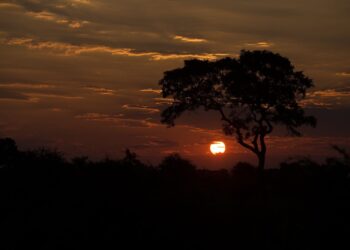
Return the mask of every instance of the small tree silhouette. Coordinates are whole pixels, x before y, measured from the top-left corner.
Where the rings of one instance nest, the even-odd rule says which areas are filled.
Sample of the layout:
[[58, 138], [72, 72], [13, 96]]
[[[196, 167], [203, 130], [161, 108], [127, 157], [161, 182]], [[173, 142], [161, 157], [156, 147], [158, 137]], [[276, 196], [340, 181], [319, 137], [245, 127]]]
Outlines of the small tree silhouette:
[[266, 146], [265, 137], [272, 132], [275, 125], [284, 125], [291, 134], [298, 136], [302, 134], [296, 129], [303, 125], [316, 126], [316, 119], [311, 116], [305, 116], [303, 108], [299, 105], [299, 101], [305, 98], [306, 90], [313, 86], [312, 81], [300, 71], [295, 71], [294, 67], [288, 59], [278, 54], [263, 50], [265, 51], [242, 51], [238, 59], [232, 58], [226, 58], [215, 61], [187, 60], [184, 67], [165, 72], [160, 82], [163, 98], [170, 97], [174, 99], [171, 105], [162, 112], [162, 122], [174, 127], [174, 121], [185, 111], [191, 111], [203, 106], [206, 111], [211, 110], [217, 110], [221, 117], [224, 133], [236, 137], [238, 143], [255, 154], [258, 158], [258, 169], [263, 171], [265, 164]]
[[175, 153], [169, 155], [165, 157], [159, 165], [160, 170], [167, 173], [174, 174], [191, 174], [195, 172], [196, 168], [191, 162], [183, 158], [179, 155], [179, 154]]
[[1, 167], [8, 164], [12, 161], [16, 159], [18, 156], [18, 151], [16, 143], [13, 139], [9, 138], [0, 138], [0, 167]]

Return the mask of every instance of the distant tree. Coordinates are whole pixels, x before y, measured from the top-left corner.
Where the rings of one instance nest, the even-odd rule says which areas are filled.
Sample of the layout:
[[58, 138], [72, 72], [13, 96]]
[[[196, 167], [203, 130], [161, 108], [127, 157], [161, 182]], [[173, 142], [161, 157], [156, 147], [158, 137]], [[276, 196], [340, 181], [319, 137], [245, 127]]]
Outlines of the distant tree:
[[88, 156], [77, 156], [79, 157], [75, 157], [71, 159], [72, 164], [75, 166], [82, 167], [80, 166], [85, 166], [89, 165], [90, 162]]
[[258, 158], [258, 170], [263, 170], [265, 166], [266, 146], [265, 139], [273, 130], [276, 125], [284, 125], [291, 134], [297, 136], [302, 134], [296, 129], [303, 125], [316, 126], [316, 119], [311, 116], [306, 116], [304, 110], [299, 102], [305, 97], [307, 89], [313, 86], [312, 81], [300, 71], [295, 71], [294, 67], [288, 59], [278, 54], [263, 50], [265, 51], [242, 51], [239, 58], [226, 58], [215, 61], [189, 60], [185, 61], [184, 67], [165, 72], [160, 82], [163, 98], [172, 97], [174, 102], [161, 113], [163, 123], [174, 126], [174, 121], [185, 111], [191, 111], [203, 107], [206, 111], [214, 110], [220, 113], [224, 134], [235, 136], [238, 143], [255, 154]]
[[160, 170], [166, 173], [176, 175], [178, 174], [183, 175], [192, 174], [195, 172], [196, 168], [189, 160], [182, 158], [179, 154], [175, 153], [169, 155], [165, 157], [159, 165]]
[[254, 166], [249, 163], [245, 162], [238, 162], [231, 170], [231, 174], [234, 175], [254, 175], [256, 171], [256, 167], [255, 169]]
[[136, 153], [133, 152], [128, 149], [125, 150], [125, 155], [123, 159], [121, 160], [123, 164], [125, 164], [129, 166], [143, 166], [143, 165], [139, 159], [137, 157]]
[[13, 139], [9, 138], [0, 138], [0, 166], [5, 165], [9, 163], [15, 159], [18, 155], [18, 151], [16, 143]]
[[57, 167], [63, 165], [66, 161], [64, 157], [64, 154], [56, 149], [47, 148], [43, 147], [42, 147], [24, 152], [24, 156], [26, 160], [30, 161], [37, 164], [37, 166], [50, 167]]
[[347, 177], [349, 177], [350, 169], [350, 156], [347, 152], [345, 148], [340, 147], [336, 145], [331, 146], [341, 157], [330, 157], [326, 158], [326, 162], [325, 166], [329, 169], [329, 172], [336, 173], [336, 172], [341, 175]]

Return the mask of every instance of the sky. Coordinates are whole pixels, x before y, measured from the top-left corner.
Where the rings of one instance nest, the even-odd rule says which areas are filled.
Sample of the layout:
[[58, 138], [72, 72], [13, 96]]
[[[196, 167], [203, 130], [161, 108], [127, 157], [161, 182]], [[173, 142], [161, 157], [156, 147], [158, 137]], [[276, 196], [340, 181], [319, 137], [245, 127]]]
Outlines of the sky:
[[[42, 146], [59, 149], [69, 158], [85, 154], [92, 159], [121, 158], [126, 148], [131, 148], [144, 162], [156, 164], [166, 155], [177, 152], [202, 167], [214, 169], [231, 166], [238, 161], [255, 161], [254, 155], [240, 147], [232, 137], [224, 136], [221, 131], [220, 116], [215, 113], [194, 112], [184, 114], [171, 129], [160, 123], [160, 113], [170, 101], [161, 97], [159, 82], [164, 71], [182, 67], [184, 60], [194, 58], [206, 60], [213, 60], [225, 57], [236, 57], [242, 49], [251, 50], [271, 50], [289, 58], [296, 68], [314, 80], [315, 88], [311, 89], [304, 104], [308, 114], [315, 115], [318, 119], [317, 129], [304, 129], [302, 138], [289, 137], [283, 132], [272, 134], [268, 139], [268, 154], [267, 164], [272, 166], [289, 157], [308, 156], [318, 159], [334, 154], [329, 146], [335, 144], [350, 149], [350, 15], [350, 0], [311, 0], [307, 1], [263, 0], [47, 0], [8, 1], [0, 1], [0, 137], [13, 137], [21, 149], [37, 148]], [[213, 157], [209, 150], [210, 141], [223, 140], [227, 146], [226, 154]]]

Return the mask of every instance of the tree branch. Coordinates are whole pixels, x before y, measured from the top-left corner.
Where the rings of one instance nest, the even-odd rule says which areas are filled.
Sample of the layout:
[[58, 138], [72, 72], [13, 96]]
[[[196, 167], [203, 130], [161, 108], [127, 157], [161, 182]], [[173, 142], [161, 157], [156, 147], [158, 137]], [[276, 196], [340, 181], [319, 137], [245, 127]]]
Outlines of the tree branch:
[[221, 119], [227, 122], [232, 126], [233, 126], [233, 125], [232, 121], [228, 118], [227, 117], [221, 107], [218, 108], [220, 109], [218, 109], [222, 117]]
[[268, 129], [267, 129], [265, 134], [269, 134], [273, 131], [273, 127], [271, 123], [269, 123], [271, 122], [266, 119], [264, 119], [264, 120], [268, 126]]
[[250, 150], [256, 154], [258, 153], [258, 152], [255, 147], [252, 146], [245, 142], [244, 141], [242, 133], [241, 133], [239, 128], [236, 129], [237, 139], [238, 143], [246, 148]]
[[259, 151], [258, 141], [259, 133], [256, 133], [252, 142], [252, 143], [254, 146], [256, 152], [260, 152]]
[[[257, 143], [258, 137], [258, 133], [255, 137], [253, 143], [254, 147], [250, 145], [244, 141], [243, 136], [239, 128], [235, 128], [236, 130], [237, 140], [239, 144], [257, 154], [259, 151]], [[231, 120], [226, 116], [222, 108], [220, 106], [218, 109], [222, 117], [220, 118], [225, 121], [232, 126], [235, 127]]]

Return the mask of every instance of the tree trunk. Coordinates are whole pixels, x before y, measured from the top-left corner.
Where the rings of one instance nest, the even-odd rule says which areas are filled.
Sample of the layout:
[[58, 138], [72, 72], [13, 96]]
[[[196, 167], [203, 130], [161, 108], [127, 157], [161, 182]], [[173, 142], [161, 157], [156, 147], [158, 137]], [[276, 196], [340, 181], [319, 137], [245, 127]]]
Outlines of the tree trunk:
[[264, 152], [260, 152], [257, 156], [258, 156], [258, 171], [259, 173], [263, 173], [264, 172], [265, 164], [265, 158], [266, 152], [262, 151]]
[[259, 153], [258, 154], [258, 161], [259, 159], [258, 168], [258, 172], [261, 174], [263, 174], [265, 166], [266, 150], [267, 150], [265, 142], [265, 138], [266, 134], [265, 133], [261, 133], [263, 134], [260, 134], [260, 145], [261, 149]]
[[265, 183], [264, 185], [264, 177], [265, 159], [266, 151], [264, 152], [260, 152], [257, 154], [258, 158], [258, 162], [257, 177], [257, 183], [258, 187], [261, 197], [263, 197]]

